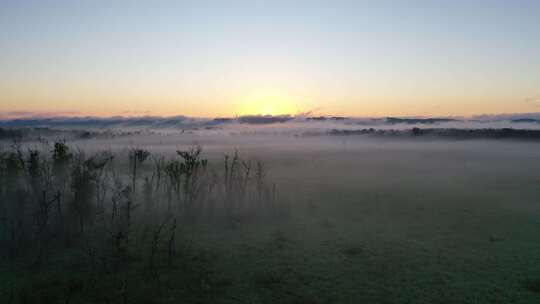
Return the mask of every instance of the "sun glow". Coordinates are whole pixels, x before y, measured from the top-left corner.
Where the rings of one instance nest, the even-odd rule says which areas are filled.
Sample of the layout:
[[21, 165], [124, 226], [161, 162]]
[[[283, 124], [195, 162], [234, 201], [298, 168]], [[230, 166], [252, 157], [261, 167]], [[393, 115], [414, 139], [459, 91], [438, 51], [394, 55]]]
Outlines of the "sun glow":
[[293, 100], [290, 96], [279, 94], [262, 94], [251, 94], [241, 99], [239, 105], [239, 115], [274, 115], [296, 114], [297, 109]]

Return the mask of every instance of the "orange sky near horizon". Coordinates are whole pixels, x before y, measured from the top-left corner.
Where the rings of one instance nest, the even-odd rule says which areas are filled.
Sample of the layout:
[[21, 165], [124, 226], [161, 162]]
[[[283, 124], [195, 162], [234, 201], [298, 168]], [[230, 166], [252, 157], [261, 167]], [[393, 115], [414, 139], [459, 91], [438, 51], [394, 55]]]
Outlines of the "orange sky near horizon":
[[[221, 95], [219, 100], [211, 96], [183, 96], [180, 92], [154, 96], [151, 91], [144, 92], [135, 89], [128, 94], [124, 93], [96, 91], [72, 92], [68, 96], [51, 92], [38, 91], [34, 97], [26, 91], [8, 95], [1, 93], [3, 101], [0, 106], [0, 112], [5, 117], [16, 118], [22, 116], [40, 115], [85, 116], [172, 116], [181, 115], [197, 117], [230, 117], [238, 115], [279, 115], [288, 114], [331, 115], [365, 117], [404, 116], [470, 116], [482, 114], [503, 114], [540, 112], [540, 99], [512, 96], [511, 94], [486, 97], [487, 93], [466, 94], [437, 97], [421, 92], [417, 94], [411, 93], [400, 96], [386, 96], [377, 92], [370, 95], [365, 92], [358, 97], [335, 94], [336, 97], [304, 94], [300, 98], [293, 94], [259, 91], [230, 97]], [[398, 91], [392, 95], [399, 95]], [[29, 112], [24, 114], [15, 112]]]
[[58, 0], [51, 4], [44, 1], [8, 1], [0, 4], [0, 85], [0, 117], [39, 115], [100, 116], [172, 116], [219, 117], [241, 115], [311, 114], [367, 117], [400, 116], [461, 116], [540, 112], [540, 0], [494, 1], [488, 5], [480, 1], [280, 1], [152, 1], [76, 1]]

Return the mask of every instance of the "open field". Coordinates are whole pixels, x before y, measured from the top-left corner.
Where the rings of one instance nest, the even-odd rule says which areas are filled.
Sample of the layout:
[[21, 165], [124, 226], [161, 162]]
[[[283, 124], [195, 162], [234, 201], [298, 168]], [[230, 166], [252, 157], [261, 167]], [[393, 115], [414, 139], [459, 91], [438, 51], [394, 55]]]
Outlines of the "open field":
[[0, 304], [511, 304], [540, 304], [540, 0], [488, 1], [228, 0], [93, 1], [83, 0], [0, 0], [0, 287]]
[[[75, 139], [53, 148], [54, 137], [48, 143], [26, 142], [12, 148], [10, 141], [3, 144], [2, 159], [0, 297], [1, 303], [539, 303], [540, 295], [540, 144], [533, 142], [482, 140], [429, 140], [409, 138], [397, 140], [347, 136], [300, 137], [281, 135], [215, 135], [178, 134], [174, 135], [133, 135], [110, 139]], [[39, 158], [32, 158], [30, 151], [39, 151]], [[199, 156], [194, 142], [203, 148]]]

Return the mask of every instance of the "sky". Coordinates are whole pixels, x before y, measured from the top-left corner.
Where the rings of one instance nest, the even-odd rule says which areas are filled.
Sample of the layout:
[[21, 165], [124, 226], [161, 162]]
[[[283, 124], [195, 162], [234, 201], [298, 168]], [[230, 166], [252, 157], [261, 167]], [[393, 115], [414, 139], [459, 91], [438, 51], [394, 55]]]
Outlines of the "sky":
[[495, 0], [459, 1], [316, 1], [235, 1], [198, 1], [0, 0], [0, 113], [5, 117], [33, 115], [84, 116], [140, 116], [145, 115], [168, 116], [181, 115], [205, 117], [263, 114], [296, 114], [360, 116], [460, 116], [486, 114], [540, 112], [540, 0], [499, 1]]

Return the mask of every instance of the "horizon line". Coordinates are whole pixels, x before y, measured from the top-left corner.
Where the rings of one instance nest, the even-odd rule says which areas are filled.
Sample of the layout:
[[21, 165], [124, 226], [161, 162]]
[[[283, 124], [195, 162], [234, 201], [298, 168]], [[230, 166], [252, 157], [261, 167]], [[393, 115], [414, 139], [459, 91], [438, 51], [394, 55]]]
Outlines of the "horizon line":
[[289, 114], [279, 114], [275, 115], [269, 114], [222, 115], [212, 116], [193, 116], [180, 114], [170, 115], [153, 115], [149, 114], [139, 115], [85, 115], [73, 112], [71, 113], [44, 113], [21, 111], [10, 111], [6, 112], [0, 112], [0, 120], [5, 121], [37, 119], [128, 119], [140, 119], [144, 118], [161, 119], [185, 118], [192, 119], [235, 119], [243, 117], [270, 117], [281, 118], [290, 117], [291, 119], [302, 118], [318, 118], [322, 117], [327, 118], [365, 119], [407, 118], [430, 118], [453, 119], [466, 119], [486, 117], [507, 117], [533, 115], [540, 115], [540, 112], [526, 112], [496, 113], [490, 114], [486, 113], [467, 115], [376, 115], [370, 116], [350, 115], [316, 114], [307, 113]]

